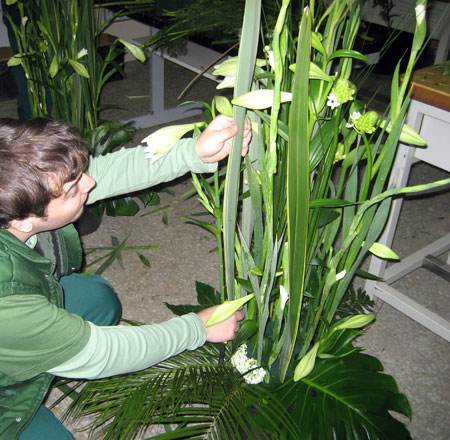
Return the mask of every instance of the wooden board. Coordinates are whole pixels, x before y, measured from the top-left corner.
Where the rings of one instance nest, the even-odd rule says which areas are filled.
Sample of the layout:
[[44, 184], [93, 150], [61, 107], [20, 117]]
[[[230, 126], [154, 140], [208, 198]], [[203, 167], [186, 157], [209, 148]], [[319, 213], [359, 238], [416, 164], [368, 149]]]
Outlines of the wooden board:
[[447, 111], [450, 111], [450, 76], [444, 76], [439, 68], [432, 66], [431, 66], [415, 71], [412, 78], [412, 98]]

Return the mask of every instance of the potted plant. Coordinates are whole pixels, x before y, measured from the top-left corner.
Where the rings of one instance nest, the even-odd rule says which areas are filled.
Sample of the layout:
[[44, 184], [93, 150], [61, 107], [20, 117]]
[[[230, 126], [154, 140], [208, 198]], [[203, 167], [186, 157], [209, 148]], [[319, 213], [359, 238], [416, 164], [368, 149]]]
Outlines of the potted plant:
[[[376, 241], [387, 221], [392, 196], [430, 188], [443, 182], [408, 188], [386, 188], [399, 140], [421, 146], [424, 141], [403, 122], [408, 105], [408, 82], [417, 54], [425, 37], [425, 0], [418, 0], [416, 8], [417, 25], [409, 63], [402, 84], [399, 80], [399, 66], [393, 75], [390, 109], [385, 120], [357, 101], [357, 91], [351, 80], [353, 61], [365, 58], [352, 49], [360, 22], [358, 2], [337, 0], [327, 4], [312, 2], [302, 10], [300, 24], [291, 21], [293, 4], [283, 0], [276, 23], [263, 50], [264, 58], [257, 59], [261, 1], [247, 0], [238, 59], [225, 60], [216, 70], [234, 90], [233, 103], [216, 96], [207, 114], [232, 113], [241, 127], [247, 113], [253, 124], [253, 137], [248, 156], [242, 162], [240, 156], [241, 133], [236, 136], [227, 165], [226, 176], [219, 170], [210, 180], [194, 175], [194, 185], [205, 208], [214, 216], [214, 223], [188, 219], [209, 229], [217, 238], [221, 271], [220, 291], [197, 282], [199, 306], [170, 307], [180, 313], [223, 302], [212, 322], [223, 319], [245, 304], [247, 316], [234, 342], [220, 345], [208, 344], [196, 351], [183, 353], [141, 372], [89, 382], [76, 397], [70, 415], [93, 415], [91, 428], [100, 430], [104, 439], [133, 438], [152, 424], [163, 424], [167, 431], [152, 438], [239, 439], [243, 438], [304, 439], [354, 438], [407, 439], [410, 433], [392, 414], [411, 416], [407, 398], [399, 392], [393, 378], [381, 372], [383, 367], [376, 358], [363, 354], [354, 341], [374, 316], [365, 313], [344, 314], [339, 306], [352, 291], [354, 276], [371, 277], [360, 268], [367, 253], [394, 259], [396, 254]], [[152, 153], [156, 159], [166, 149], [163, 145]]]

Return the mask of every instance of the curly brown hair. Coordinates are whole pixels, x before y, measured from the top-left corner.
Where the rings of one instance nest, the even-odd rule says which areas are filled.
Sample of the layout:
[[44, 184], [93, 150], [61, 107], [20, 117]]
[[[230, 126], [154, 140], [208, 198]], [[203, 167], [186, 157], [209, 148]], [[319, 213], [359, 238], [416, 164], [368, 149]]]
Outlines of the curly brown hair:
[[7, 228], [14, 219], [20, 220], [31, 216], [40, 217], [45, 217], [48, 204], [52, 199], [61, 195], [63, 185], [77, 178], [85, 169], [88, 163], [88, 150], [86, 141], [76, 128], [65, 123], [39, 118], [28, 121], [22, 121], [6, 118], [0, 120], [0, 228]]

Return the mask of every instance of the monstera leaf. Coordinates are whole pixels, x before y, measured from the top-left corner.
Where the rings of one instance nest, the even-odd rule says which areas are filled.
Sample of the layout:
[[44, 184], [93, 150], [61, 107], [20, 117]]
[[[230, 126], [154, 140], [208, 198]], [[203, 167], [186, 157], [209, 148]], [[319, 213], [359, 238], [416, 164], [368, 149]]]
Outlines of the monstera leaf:
[[343, 357], [335, 357], [316, 360], [315, 367], [309, 375], [298, 382], [291, 379], [278, 389], [277, 394], [287, 408], [292, 408], [292, 418], [296, 421], [301, 439], [327, 440], [333, 438], [352, 440], [395, 439], [409, 439], [410, 435], [404, 424], [393, 417], [389, 411], [393, 411], [411, 417], [411, 410], [406, 397], [399, 393], [395, 380], [390, 376], [381, 372], [383, 368], [379, 360], [371, 356], [356, 352]]

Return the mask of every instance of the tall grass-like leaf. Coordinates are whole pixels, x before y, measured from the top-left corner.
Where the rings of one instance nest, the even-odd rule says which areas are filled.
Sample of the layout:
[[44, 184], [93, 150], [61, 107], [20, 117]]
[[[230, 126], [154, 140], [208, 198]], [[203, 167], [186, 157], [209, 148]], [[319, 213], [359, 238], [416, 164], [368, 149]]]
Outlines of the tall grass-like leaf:
[[[234, 256], [236, 223], [237, 207], [239, 188], [241, 156], [241, 147], [243, 139], [243, 129], [245, 117], [245, 108], [234, 106], [234, 120], [240, 127], [238, 134], [234, 137], [228, 161], [224, 194], [224, 214], [223, 212], [225, 279], [228, 299], [234, 299], [235, 295], [234, 282], [235, 271]], [[238, 60], [236, 83], [234, 93], [234, 97], [240, 96], [250, 90], [255, 62], [258, 43], [261, 4], [260, 0], [246, 0], [243, 25]]]
[[305, 276], [307, 246], [309, 202], [310, 198], [309, 171], [309, 138], [308, 115], [308, 92], [310, 52], [311, 44], [311, 20], [310, 11], [306, 7], [300, 25], [298, 41], [296, 69], [293, 86], [293, 97], [291, 107], [289, 127], [289, 138], [287, 160], [287, 199], [289, 274], [289, 286], [290, 294], [288, 326], [289, 335], [283, 348], [281, 374], [285, 378], [292, 356], [299, 327], [300, 314], [302, 305]]

